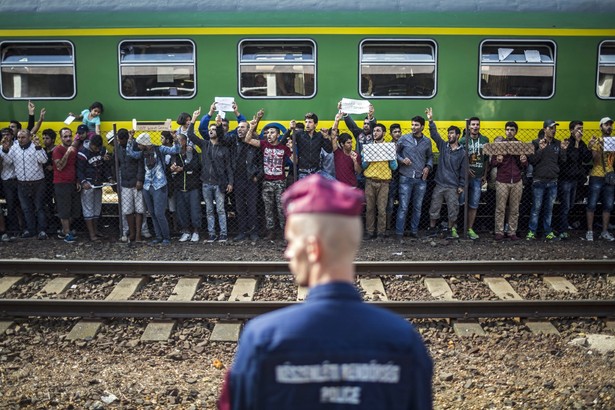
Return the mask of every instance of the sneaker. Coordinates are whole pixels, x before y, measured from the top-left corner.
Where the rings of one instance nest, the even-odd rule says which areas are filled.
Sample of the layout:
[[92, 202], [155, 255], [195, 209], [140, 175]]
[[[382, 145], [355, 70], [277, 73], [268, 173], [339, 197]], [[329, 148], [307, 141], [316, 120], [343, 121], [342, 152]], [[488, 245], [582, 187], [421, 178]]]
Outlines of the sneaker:
[[1, 241], [4, 242], [9, 242], [10, 240], [10, 238], [8, 234], [6, 233], [4, 233], [1, 238]]
[[220, 242], [227, 242], [227, 235], [225, 234], [221, 234], [218, 240]]
[[193, 232], [195, 233], [192, 233], [190, 241], [193, 242], [198, 242], [200, 238], [198, 233], [197, 232]]
[[554, 241], [559, 240], [559, 237], [553, 232], [551, 232], [545, 236], [545, 239], [549, 241]]
[[129, 241], [129, 239], [127, 235], [122, 235], [120, 239], [120, 242], [124, 243], [128, 243]]
[[514, 233], [508, 235], [509, 240], [513, 241], [517, 241], [521, 239], [522, 238], [520, 238]]
[[501, 241], [505, 239], [505, 237], [503, 233], [496, 233], [495, 236], [495, 240], [497, 241]]
[[426, 230], [425, 237], [434, 237], [438, 235], [440, 231], [437, 227], [428, 227]]
[[30, 231], [27, 231], [27, 230], [22, 233], [21, 238], [25, 239], [34, 237], [34, 235], [29, 232]]
[[403, 235], [397, 234], [394, 236], [395, 240], [400, 241], [400, 242], [403, 241]]
[[48, 237], [46, 233], [47, 232], [41, 231], [38, 235], [38, 240], [44, 240], [48, 239]]
[[611, 242], [615, 240], [615, 237], [607, 231], [603, 231], [600, 236], [600, 240], [601, 239]]
[[247, 235], [245, 233], [241, 233], [237, 235], [233, 238], [234, 243], [235, 242], [239, 242], [244, 240], [247, 239]]
[[255, 232], [254, 232], [250, 234], [250, 237], [249, 235], [251, 241], [254, 242], [258, 241], [260, 239], [258, 234]]
[[377, 234], [373, 233], [366, 232], [363, 237], [363, 240], [371, 240], [376, 239], [376, 235]]
[[216, 241], [217, 240], [217, 236], [214, 234], [209, 234], [209, 235], [208, 239], [204, 242], [208, 243], [212, 243]]
[[476, 240], [480, 238], [479, 237], [472, 228], [469, 228], [467, 232], [468, 238], [472, 240]]
[[69, 233], [64, 236], [63, 240], [67, 243], [74, 243], [76, 240], [74, 236], [69, 232]]
[[150, 240], [150, 244], [154, 245], [159, 244], [163, 241], [161, 240], [163, 239], [157, 238], [155, 239], [151, 241]]
[[272, 241], [276, 239], [276, 235], [274, 230], [271, 230], [267, 232], [267, 234], [266, 239]]
[[161, 244], [162, 245], [170, 245], [170, 240], [168, 239], [164, 239], [160, 242]]
[[569, 236], [568, 232], [562, 232], [561, 234], [560, 232], [559, 239], [562, 240], [566, 240], [570, 238], [570, 234]]
[[418, 233], [416, 232], [410, 232], [408, 236], [411, 238], [418, 239]]
[[593, 235], [593, 231], [587, 231], [585, 237], [586, 241], [592, 241], [594, 240]]
[[534, 232], [531, 231], [530, 230], [526, 236], [526, 240], [535, 240], [536, 238], [536, 236]]
[[143, 237], [147, 239], [151, 238], [152, 236], [150, 232], [148, 231], [143, 231], [142, 234]]
[[459, 239], [459, 236], [456, 228], [454, 227], [453, 226], [450, 230], [450, 233], [449, 238], [452, 239]]
[[191, 237], [191, 234], [189, 233], [183, 233], [180, 238], [179, 241], [180, 242], [184, 242], [188, 241]]

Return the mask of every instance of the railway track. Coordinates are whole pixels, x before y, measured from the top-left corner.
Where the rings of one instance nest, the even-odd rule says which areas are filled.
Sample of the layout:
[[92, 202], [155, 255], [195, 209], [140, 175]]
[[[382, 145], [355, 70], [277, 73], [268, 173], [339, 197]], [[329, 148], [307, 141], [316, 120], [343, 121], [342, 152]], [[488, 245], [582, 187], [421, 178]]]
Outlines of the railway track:
[[[15, 319], [30, 317], [49, 317], [80, 318], [87, 321], [99, 321], [110, 318], [143, 318], [172, 321], [176, 319], [213, 319], [234, 327], [230, 334], [237, 335], [242, 321], [273, 310], [299, 303], [305, 298], [306, 289], [295, 287], [287, 292], [297, 292], [296, 300], [274, 301], [253, 300], [259, 282], [268, 277], [290, 276], [286, 262], [177, 262], [0, 260], [0, 331], [9, 327]], [[615, 315], [615, 294], [599, 300], [585, 299], [573, 299], [525, 300], [517, 294], [505, 278], [517, 275], [538, 275], [551, 286], [563, 294], [575, 292], [574, 285], [561, 275], [602, 275], [615, 285], [615, 265], [610, 261], [576, 261], [391, 262], [360, 262], [356, 264], [358, 283], [369, 302], [391, 310], [405, 317], [415, 319], [445, 319], [474, 322], [490, 318], [520, 318], [531, 321], [546, 321], [556, 318], [598, 318], [613, 327]], [[104, 277], [113, 275], [123, 277], [104, 300], [76, 299], [62, 298], [65, 292], [78, 277]], [[434, 300], [389, 300], [381, 278], [390, 278], [397, 279], [420, 276]], [[494, 295], [493, 300], [457, 300], [447, 283], [447, 278], [468, 276], [489, 286]], [[178, 278], [174, 289], [167, 300], [134, 300], [130, 299], [150, 278], [171, 275]], [[192, 300], [197, 289], [206, 278], [222, 276], [234, 278], [233, 290], [226, 300]], [[47, 276], [44, 288], [36, 294], [26, 298], [4, 298], [8, 291], [20, 286], [30, 275]]]

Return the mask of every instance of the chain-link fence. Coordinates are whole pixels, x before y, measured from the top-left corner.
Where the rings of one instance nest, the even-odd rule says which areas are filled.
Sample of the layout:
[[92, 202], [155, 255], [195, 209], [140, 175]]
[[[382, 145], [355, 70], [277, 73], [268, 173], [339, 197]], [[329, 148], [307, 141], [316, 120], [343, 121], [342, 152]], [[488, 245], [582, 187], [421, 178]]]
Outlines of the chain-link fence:
[[[182, 242], [250, 238], [282, 238], [284, 218], [280, 208], [280, 195], [295, 179], [316, 171], [366, 190], [365, 220], [367, 237], [439, 236], [524, 237], [531, 231], [536, 237], [576, 233], [585, 237], [587, 204], [589, 200], [588, 176], [593, 164], [587, 134], [582, 145], [571, 143], [566, 159], [554, 149], [549, 151], [550, 158], [536, 158], [531, 141], [538, 137], [539, 130], [519, 130], [517, 143], [494, 142], [505, 135], [502, 129], [481, 129], [481, 139], [470, 138], [463, 150], [451, 149], [447, 142], [448, 128], [439, 128], [441, 145], [430, 138], [423, 142], [413, 138], [409, 129], [402, 129], [400, 142], [394, 144], [388, 131], [382, 143], [367, 140], [360, 143], [342, 127], [333, 153], [329, 139], [318, 140], [323, 149], [306, 148], [296, 141], [294, 146], [299, 158], [294, 165], [289, 159], [292, 138], [268, 139], [265, 132], [250, 146], [234, 133], [214, 144], [198, 136], [198, 141], [182, 137], [178, 152], [173, 152], [173, 134], [147, 130], [148, 138], [139, 140], [140, 131], [115, 139], [105, 131], [101, 139], [79, 144], [77, 152], [69, 154], [60, 130], [54, 139], [40, 133], [32, 139], [22, 133], [15, 137], [3, 129], [2, 178], [0, 232], [9, 236], [56, 236], [66, 239], [67, 234], [93, 239], [104, 236], [126, 240], [143, 240], [151, 236], [160, 240], [171, 238]], [[560, 141], [570, 138], [568, 130], [560, 129], [555, 138]], [[531, 220], [538, 194], [542, 205]], [[536, 175], [542, 181], [558, 183], [536, 186]], [[601, 196], [596, 211], [599, 216], [602, 209]], [[302, 133], [295, 138], [308, 138]], [[549, 169], [555, 164], [559, 170]]]

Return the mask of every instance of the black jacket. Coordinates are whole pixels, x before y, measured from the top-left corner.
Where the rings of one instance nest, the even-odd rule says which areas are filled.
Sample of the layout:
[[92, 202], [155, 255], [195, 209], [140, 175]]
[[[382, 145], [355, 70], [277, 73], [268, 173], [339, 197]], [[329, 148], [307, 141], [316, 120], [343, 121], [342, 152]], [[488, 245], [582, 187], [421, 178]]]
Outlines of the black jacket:
[[[201, 149], [201, 182], [204, 184], [210, 184], [217, 185], [221, 187], [234, 184], [234, 177], [231, 162], [229, 148], [219, 143], [213, 144], [208, 140], [204, 140], [196, 136], [194, 132], [194, 123], [192, 123], [188, 130], [188, 137], [190, 141]], [[223, 135], [223, 130], [221, 126], [217, 126], [218, 135]]]

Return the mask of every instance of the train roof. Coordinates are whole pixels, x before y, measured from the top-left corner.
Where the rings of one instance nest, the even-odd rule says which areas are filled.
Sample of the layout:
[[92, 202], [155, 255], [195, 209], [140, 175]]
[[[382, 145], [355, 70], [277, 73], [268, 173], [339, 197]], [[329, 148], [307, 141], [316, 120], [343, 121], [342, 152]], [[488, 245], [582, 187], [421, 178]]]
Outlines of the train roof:
[[589, 13], [615, 12], [615, 1], [594, 0], [433, 0], [428, 2], [416, 0], [386, 0], [378, 2], [371, 0], [238, 0], [230, 1], [204, 0], [108, 0], [94, 4], [80, 0], [7, 0], [0, 3], [0, 12], [37, 13], [96, 12], [170, 12], [175, 11], [188, 13], [195, 12], [288, 12], [311, 11], [319, 13], [330, 11], [364, 12], [368, 11], [393, 13], [434, 12], [517, 12], [574, 13], [578, 12]]

